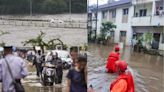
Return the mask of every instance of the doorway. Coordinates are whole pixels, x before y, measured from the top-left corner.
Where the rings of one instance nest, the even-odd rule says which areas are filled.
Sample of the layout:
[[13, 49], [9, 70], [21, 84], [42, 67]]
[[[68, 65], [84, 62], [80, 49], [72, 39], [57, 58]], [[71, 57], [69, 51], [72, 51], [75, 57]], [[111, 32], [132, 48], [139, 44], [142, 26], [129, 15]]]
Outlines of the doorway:
[[160, 33], [154, 33], [153, 36], [152, 49], [158, 49], [159, 47], [160, 37]]

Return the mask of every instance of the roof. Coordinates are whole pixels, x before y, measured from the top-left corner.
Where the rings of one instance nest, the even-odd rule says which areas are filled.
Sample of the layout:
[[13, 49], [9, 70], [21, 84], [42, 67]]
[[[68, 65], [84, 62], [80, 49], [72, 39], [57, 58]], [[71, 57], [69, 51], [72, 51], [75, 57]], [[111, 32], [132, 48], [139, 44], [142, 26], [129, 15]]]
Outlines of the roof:
[[[132, 5], [132, 0], [121, 0], [119, 1], [114, 1], [114, 2], [102, 5], [101, 4], [98, 8], [98, 10], [103, 10], [112, 9], [124, 6], [128, 6]], [[95, 5], [94, 7], [90, 7], [91, 9], [89, 10], [96, 11], [97, 9], [97, 8]]]

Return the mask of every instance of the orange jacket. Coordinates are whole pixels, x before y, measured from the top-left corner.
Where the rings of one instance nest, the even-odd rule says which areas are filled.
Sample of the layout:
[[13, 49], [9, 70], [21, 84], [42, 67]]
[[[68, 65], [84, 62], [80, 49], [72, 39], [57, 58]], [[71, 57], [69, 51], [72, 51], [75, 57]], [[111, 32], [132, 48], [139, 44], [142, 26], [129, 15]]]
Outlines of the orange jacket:
[[107, 58], [106, 68], [109, 73], [113, 73], [116, 72], [115, 62], [118, 60], [119, 60], [120, 54], [116, 52], [115, 53], [114, 51], [110, 53], [108, 59]]
[[126, 73], [119, 75], [117, 79], [116, 78], [116, 82], [115, 80], [111, 85], [110, 90], [110, 92], [134, 92], [135, 88], [134, 87], [134, 83], [133, 78], [130, 72], [126, 72]]

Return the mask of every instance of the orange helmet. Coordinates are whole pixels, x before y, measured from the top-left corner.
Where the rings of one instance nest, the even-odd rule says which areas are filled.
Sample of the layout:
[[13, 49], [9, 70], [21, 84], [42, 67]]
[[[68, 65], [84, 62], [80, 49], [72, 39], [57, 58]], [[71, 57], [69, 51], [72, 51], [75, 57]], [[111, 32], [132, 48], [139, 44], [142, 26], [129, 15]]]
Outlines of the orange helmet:
[[121, 60], [120, 60], [116, 62], [116, 66], [122, 71], [125, 71], [127, 69], [128, 65], [125, 61]]

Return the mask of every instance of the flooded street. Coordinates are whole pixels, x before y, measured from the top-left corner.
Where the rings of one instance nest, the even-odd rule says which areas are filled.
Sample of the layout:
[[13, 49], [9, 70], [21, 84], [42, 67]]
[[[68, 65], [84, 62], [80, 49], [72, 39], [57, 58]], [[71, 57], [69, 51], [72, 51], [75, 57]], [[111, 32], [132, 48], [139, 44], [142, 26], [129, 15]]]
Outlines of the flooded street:
[[66, 70], [64, 71], [63, 76], [63, 81], [61, 85], [59, 84], [57, 84], [53, 83], [55, 84], [51, 87], [52, 86], [43, 86], [41, 83], [40, 77], [39, 79], [36, 75], [35, 68], [36, 67], [33, 67], [29, 66], [29, 76], [28, 76], [23, 80], [22, 81], [22, 82], [25, 87], [26, 92], [65, 92], [66, 84], [66, 77], [65, 77], [68, 71]]
[[[154, 56], [146, 54], [131, 52], [129, 47], [125, 47], [125, 50], [122, 50], [121, 53], [121, 59], [125, 60], [127, 61], [129, 65], [128, 69], [132, 72], [135, 82], [135, 92], [163, 92], [164, 89], [162, 88], [164, 87], [163, 80], [163, 58], [159, 56]], [[89, 53], [88, 58], [89, 62], [88, 63], [88, 85], [92, 84], [94, 89], [97, 91], [95, 92], [109, 92], [110, 84], [117, 76], [117, 74], [109, 74], [105, 73], [105, 67], [106, 61], [110, 51], [112, 51], [114, 45], [110, 46], [105, 46], [93, 44], [89, 44], [89, 50], [88, 48]]]
[[[86, 44], [87, 42], [87, 27], [86, 29], [87, 21], [87, 15], [85, 14], [72, 14], [71, 16], [72, 17], [71, 20], [73, 21], [67, 20], [70, 18], [70, 15], [68, 14], [59, 14], [55, 15], [47, 15], [27, 16], [14, 16], [10, 15], [6, 16], [0, 16], [1, 17], [8, 19], [17, 19], [15, 20], [4, 20], [0, 19], [0, 31], [7, 32], [9, 33], [2, 36], [0, 36], [0, 43], [4, 41], [6, 45], [12, 45], [18, 47], [24, 47], [22, 43], [23, 42], [30, 39], [35, 38], [40, 32], [41, 31], [45, 33], [46, 33], [46, 35], [44, 41], [47, 42], [51, 39], [54, 39], [59, 38], [63, 43], [67, 45], [68, 48], [72, 46], [82, 46]], [[40, 78], [39, 79], [36, 75], [36, 70], [34, 65], [34, 67], [28, 66], [29, 75], [24, 79], [23, 78], [22, 82], [25, 88], [26, 92], [65, 92], [66, 86], [66, 75], [68, 72], [68, 70], [64, 70], [63, 73], [63, 80], [61, 85], [57, 84], [57, 86], [54, 82], [54, 85], [52, 87], [48, 87], [42, 86]], [[63, 23], [53, 23], [49, 22], [49, 20], [55, 18], [53, 19], [63, 20]], [[48, 20], [48, 21], [27, 21], [27, 19], [33, 20], [43, 20], [41, 19]], [[2, 87], [0, 82], [0, 90], [1, 92]], [[24, 19], [24, 21], [16, 20], [18, 19]], [[31, 47], [31, 45], [26, 46], [29, 47]]]
[[[63, 73], [63, 78], [61, 86], [60, 84], [55, 84], [55, 82], [53, 86], [43, 86], [41, 83], [41, 82], [40, 78], [36, 76], [36, 74], [35, 65], [34, 67], [30, 66], [28, 66], [29, 75], [24, 79], [21, 80], [23, 85], [24, 85], [25, 89], [26, 92], [65, 92], [66, 88], [66, 75], [68, 72], [68, 70], [64, 70]], [[0, 83], [0, 92], [1, 92], [2, 86], [1, 86], [2, 84]]]
[[[9, 20], [2, 20], [0, 19], [0, 31], [6, 32], [10, 33], [2, 36], [0, 36], [0, 42], [4, 42], [7, 44], [12, 44], [13, 46], [22, 47], [23, 47], [22, 41], [23, 42], [29, 39], [34, 38], [42, 31], [42, 32], [46, 33], [45, 39], [43, 40], [48, 41], [51, 39], [55, 39], [58, 38], [63, 41], [64, 44], [67, 44], [67, 46], [78, 46], [83, 45], [87, 43], [87, 30], [86, 25], [87, 25], [86, 21], [87, 19], [87, 15], [85, 14], [73, 14], [71, 19], [75, 21], [69, 22], [59, 23], [53, 23], [41, 21], [27, 21]], [[1, 17], [6, 18], [17, 19], [25, 19], [23, 20], [30, 19], [40, 20], [43, 19], [48, 19], [46, 20], [53, 18], [65, 21], [68, 21], [65, 19], [68, 19], [70, 15], [68, 14], [57, 14], [59, 15], [55, 15], [33, 16], [11, 16], [0, 16], [1, 19]], [[70, 25], [68, 24], [71, 23]], [[81, 40], [76, 40], [79, 39]], [[14, 40], [14, 44], [13, 42]], [[28, 46], [30, 46], [29, 44]]]

